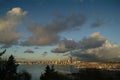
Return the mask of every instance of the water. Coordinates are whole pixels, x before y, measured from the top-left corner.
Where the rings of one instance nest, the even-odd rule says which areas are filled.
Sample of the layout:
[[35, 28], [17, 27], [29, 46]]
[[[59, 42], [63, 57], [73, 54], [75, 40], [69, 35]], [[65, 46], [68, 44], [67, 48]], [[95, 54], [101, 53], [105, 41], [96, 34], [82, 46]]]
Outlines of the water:
[[[23, 64], [25, 65], [19, 65], [18, 68], [18, 72], [24, 71], [24, 70], [30, 73], [32, 77], [32, 80], [39, 80], [41, 74], [44, 73], [44, 72], [46, 65], [36, 65], [38, 64], [34, 65], [29, 65]], [[66, 66], [62, 65], [55, 65], [55, 70], [61, 73], [66, 74], [73, 72], [75, 72], [75, 68], [72, 66], [68, 66], [64, 65]]]

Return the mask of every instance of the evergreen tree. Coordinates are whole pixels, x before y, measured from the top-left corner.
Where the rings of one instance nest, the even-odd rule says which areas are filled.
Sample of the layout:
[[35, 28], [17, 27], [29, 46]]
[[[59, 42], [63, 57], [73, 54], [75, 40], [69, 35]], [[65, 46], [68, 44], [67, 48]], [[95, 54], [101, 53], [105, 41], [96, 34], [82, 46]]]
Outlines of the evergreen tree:
[[6, 48], [3, 52], [0, 52], [0, 56], [1, 56], [6, 52]]
[[[17, 65], [15, 59], [13, 55], [12, 55], [8, 58], [9, 59], [4, 61], [3, 59], [0, 59], [0, 80], [31, 80], [31, 76], [28, 72], [18, 73], [17, 72], [18, 63]], [[5, 49], [4, 51], [0, 53], [0, 58], [6, 51]]]
[[31, 80], [31, 74], [27, 73], [29, 72], [24, 71], [23, 72], [18, 74], [18, 80]]
[[43, 73], [42, 75], [41, 73], [40, 80], [72, 80], [65, 75], [63, 75], [59, 73], [56, 71], [55, 72], [54, 65], [51, 66], [51, 67], [48, 65], [47, 64], [45, 71], [44, 75]]
[[6, 48], [3, 52], [0, 52], [0, 80], [4, 80], [3, 79], [5, 75], [5, 65], [6, 61], [2, 60], [1, 56], [6, 52]]
[[12, 54], [8, 59], [7, 63], [6, 61], [5, 70], [5, 80], [17, 80], [17, 71], [16, 73], [17, 69], [18, 64], [16, 64], [15, 60]]
[[7, 73], [14, 74], [16, 74], [16, 72], [18, 64], [16, 64], [16, 62], [13, 56], [14, 55], [11, 55], [8, 60], [6, 64], [6, 69]]

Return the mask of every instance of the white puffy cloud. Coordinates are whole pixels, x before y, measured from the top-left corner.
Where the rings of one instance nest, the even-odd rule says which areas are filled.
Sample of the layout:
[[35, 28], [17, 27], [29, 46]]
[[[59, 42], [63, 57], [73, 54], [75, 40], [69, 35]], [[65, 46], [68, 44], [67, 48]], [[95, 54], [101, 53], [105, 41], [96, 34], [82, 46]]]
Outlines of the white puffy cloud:
[[13, 10], [8, 11], [7, 15], [10, 16], [20, 16], [18, 17], [26, 15], [27, 12], [22, 10], [21, 8], [17, 7], [15, 8], [11, 9]]
[[7, 48], [7, 44], [8, 46], [8, 47], [12, 45], [12, 44], [16, 44], [20, 36], [21, 35], [17, 32], [16, 27], [16, 26], [20, 24], [21, 22], [22, 17], [26, 15], [27, 12], [22, 10], [21, 8], [17, 7], [18, 8], [14, 8], [6, 13], [6, 15], [1, 18], [0, 19], [0, 43], [4, 44]]
[[8, 11], [6, 15], [1, 18], [0, 19], [0, 31], [9, 27], [14, 27], [20, 23], [21, 22], [21, 18], [26, 15], [27, 12], [22, 10], [22, 9], [18, 7], [16, 8], [11, 9], [13, 10]]

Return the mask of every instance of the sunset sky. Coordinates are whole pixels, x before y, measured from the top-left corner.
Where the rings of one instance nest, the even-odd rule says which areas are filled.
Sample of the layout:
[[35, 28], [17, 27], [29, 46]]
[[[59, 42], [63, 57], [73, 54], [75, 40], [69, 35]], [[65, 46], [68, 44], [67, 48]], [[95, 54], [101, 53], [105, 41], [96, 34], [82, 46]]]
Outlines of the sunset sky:
[[6, 57], [12, 54], [13, 55], [19, 60], [39, 60], [62, 59], [66, 59], [70, 56], [72, 56], [78, 60], [85, 61], [103, 61], [107, 60], [120, 61], [120, 7], [120, 0], [0, 0], [0, 48], [1, 46], [0, 52], [7, 48], [7, 52], [6, 52], [3, 57]]

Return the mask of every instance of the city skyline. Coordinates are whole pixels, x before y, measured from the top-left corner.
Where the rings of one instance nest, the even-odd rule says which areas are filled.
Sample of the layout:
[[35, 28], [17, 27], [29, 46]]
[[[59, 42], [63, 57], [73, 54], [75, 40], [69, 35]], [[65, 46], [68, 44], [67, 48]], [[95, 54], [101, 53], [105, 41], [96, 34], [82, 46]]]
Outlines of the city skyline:
[[20, 0], [0, 0], [0, 48], [1, 46], [0, 52], [1, 52], [5, 49], [7, 49], [6, 53], [2, 57], [6, 57], [12, 54], [17, 58], [15, 59], [36, 60], [65, 59], [71, 56], [81, 61], [105, 61], [107, 60], [120, 61], [120, 28], [120, 9], [119, 11], [120, 4], [119, 6], [120, 2], [119, 0], [24, 0], [18, 1]]

